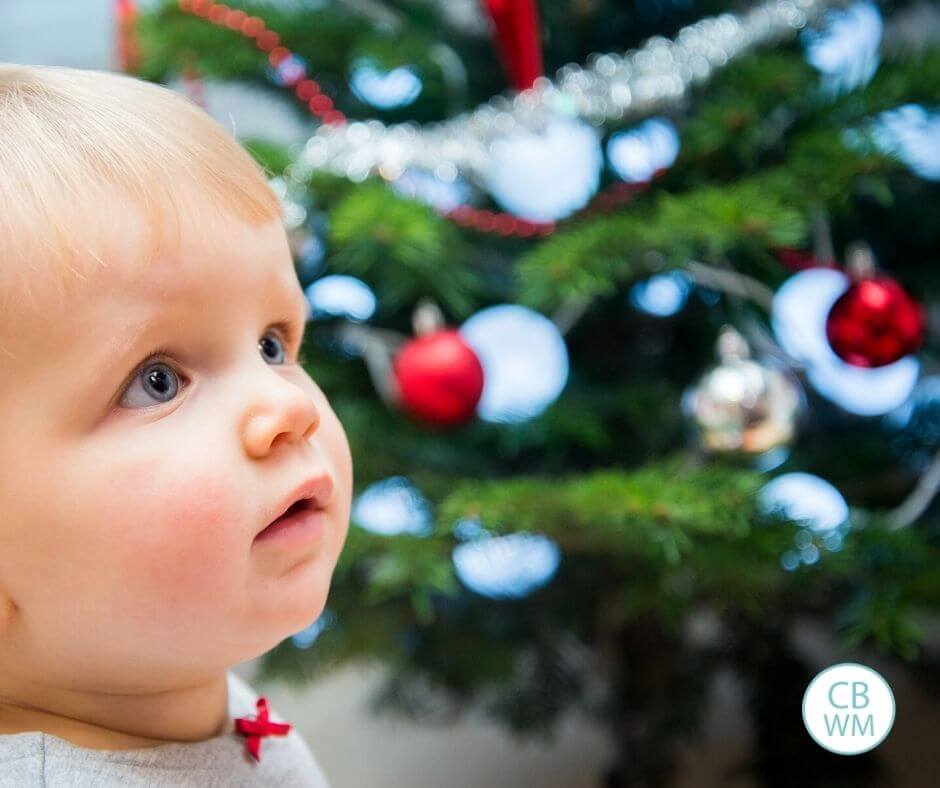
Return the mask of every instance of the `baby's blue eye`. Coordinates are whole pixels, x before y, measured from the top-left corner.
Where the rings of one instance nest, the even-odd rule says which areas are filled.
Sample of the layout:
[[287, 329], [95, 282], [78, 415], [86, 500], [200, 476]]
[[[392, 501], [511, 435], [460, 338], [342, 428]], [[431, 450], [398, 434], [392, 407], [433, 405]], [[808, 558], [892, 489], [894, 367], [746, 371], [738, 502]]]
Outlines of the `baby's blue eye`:
[[[167, 363], [155, 362], [146, 365], [134, 378], [123, 394], [119, 404], [124, 407], [145, 407], [170, 401], [176, 396], [180, 388], [179, 376]], [[276, 333], [267, 332], [259, 342], [259, 348], [266, 359], [276, 364], [284, 364], [287, 358], [283, 342]], [[128, 402], [128, 398], [138, 388], [142, 390], [145, 397], [150, 397], [152, 401]]]
[[[262, 355], [267, 357], [269, 361], [268, 352], [274, 352], [274, 363], [284, 363], [286, 359], [286, 354], [284, 351], [283, 342], [273, 333], [269, 332], [262, 337], [259, 343], [259, 347], [262, 351]], [[276, 344], [273, 343], [267, 338], [274, 337]], [[277, 349], [280, 346], [280, 353], [278, 356]]]
[[175, 397], [179, 389], [179, 380], [175, 371], [165, 363], [158, 362], [147, 365], [133, 380], [125, 392], [119, 404], [126, 407], [146, 407], [154, 402], [132, 403], [128, 404], [126, 400], [137, 388], [142, 389], [146, 396], [152, 397], [158, 403], [170, 401]]

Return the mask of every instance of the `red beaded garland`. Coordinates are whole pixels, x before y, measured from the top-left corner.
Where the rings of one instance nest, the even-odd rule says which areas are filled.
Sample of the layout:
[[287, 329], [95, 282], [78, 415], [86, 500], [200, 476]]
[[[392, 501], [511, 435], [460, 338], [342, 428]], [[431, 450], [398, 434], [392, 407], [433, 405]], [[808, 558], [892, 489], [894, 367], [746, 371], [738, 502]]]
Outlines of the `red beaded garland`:
[[[207, 18], [211, 23], [225, 26], [255, 41], [257, 47], [268, 54], [268, 60], [274, 67], [293, 53], [282, 45], [278, 34], [266, 28], [264, 21], [257, 16], [247, 16], [244, 12], [210, 0], [178, 0], [180, 11]], [[480, 232], [525, 238], [552, 235], [558, 226], [556, 222], [534, 222], [501, 212], [494, 212], [465, 205], [448, 212], [443, 215], [460, 226]], [[297, 98], [305, 104], [310, 113], [318, 117], [326, 125], [342, 125], [348, 120], [343, 112], [335, 108], [333, 101], [323, 93], [316, 81], [304, 74], [287, 87], [292, 87]], [[631, 198], [636, 192], [645, 188], [647, 184], [635, 184], [615, 183], [605, 192], [598, 195], [582, 215], [588, 215], [596, 211], [609, 211]]]

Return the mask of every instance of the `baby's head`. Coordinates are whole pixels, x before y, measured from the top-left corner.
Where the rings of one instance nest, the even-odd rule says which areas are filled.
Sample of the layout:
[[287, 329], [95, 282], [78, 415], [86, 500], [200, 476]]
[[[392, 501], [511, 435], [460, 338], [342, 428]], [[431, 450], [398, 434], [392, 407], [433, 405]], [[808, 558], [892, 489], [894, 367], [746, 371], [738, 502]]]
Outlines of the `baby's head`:
[[[320, 615], [348, 529], [353, 465], [345, 434], [323, 392], [296, 359], [308, 312], [281, 219], [280, 203], [252, 158], [204, 110], [167, 88], [115, 73], [0, 64], [0, 601], [0, 696], [36, 686], [119, 692], [202, 679], [264, 652]], [[326, 474], [332, 482], [324, 530], [299, 541], [254, 537], [280, 513], [299, 484]]]

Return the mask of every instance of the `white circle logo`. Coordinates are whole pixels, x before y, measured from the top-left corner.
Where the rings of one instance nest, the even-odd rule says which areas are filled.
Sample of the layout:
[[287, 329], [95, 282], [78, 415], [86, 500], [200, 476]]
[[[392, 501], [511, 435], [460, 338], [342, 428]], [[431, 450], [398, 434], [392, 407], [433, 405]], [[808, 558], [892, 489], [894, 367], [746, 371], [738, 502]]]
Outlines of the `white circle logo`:
[[804, 694], [802, 708], [803, 722], [811, 737], [822, 747], [837, 754], [852, 755], [864, 753], [878, 746], [891, 731], [895, 716], [895, 700], [889, 685], [879, 673], [859, 663], [839, 663], [823, 670], [812, 679]]

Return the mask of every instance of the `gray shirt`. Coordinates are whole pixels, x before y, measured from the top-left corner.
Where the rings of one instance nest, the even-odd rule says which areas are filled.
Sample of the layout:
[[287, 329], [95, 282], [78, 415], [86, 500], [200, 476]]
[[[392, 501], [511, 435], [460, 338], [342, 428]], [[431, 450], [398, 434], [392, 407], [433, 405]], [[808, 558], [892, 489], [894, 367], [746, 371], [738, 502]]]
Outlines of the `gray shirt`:
[[[284, 736], [268, 735], [260, 739], [260, 760], [256, 761], [246, 750], [246, 738], [230, 725], [231, 731], [207, 740], [188, 743], [175, 743], [134, 750], [97, 750], [80, 747], [56, 736], [36, 731], [0, 735], [0, 788], [33, 788], [38, 785], [58, 788], [98, 788], [104, 786], [197, 786], [203, 788], [238, 786], [290, 786], [294, 788], [330, 788], [326, 778], [306, 743], [294, 727]], [[257, 717], [257, 693], [234, 673], [228, 672], [229, 717]], [[286, 721], [269, 704], [269, 718], [273, 723]]]

